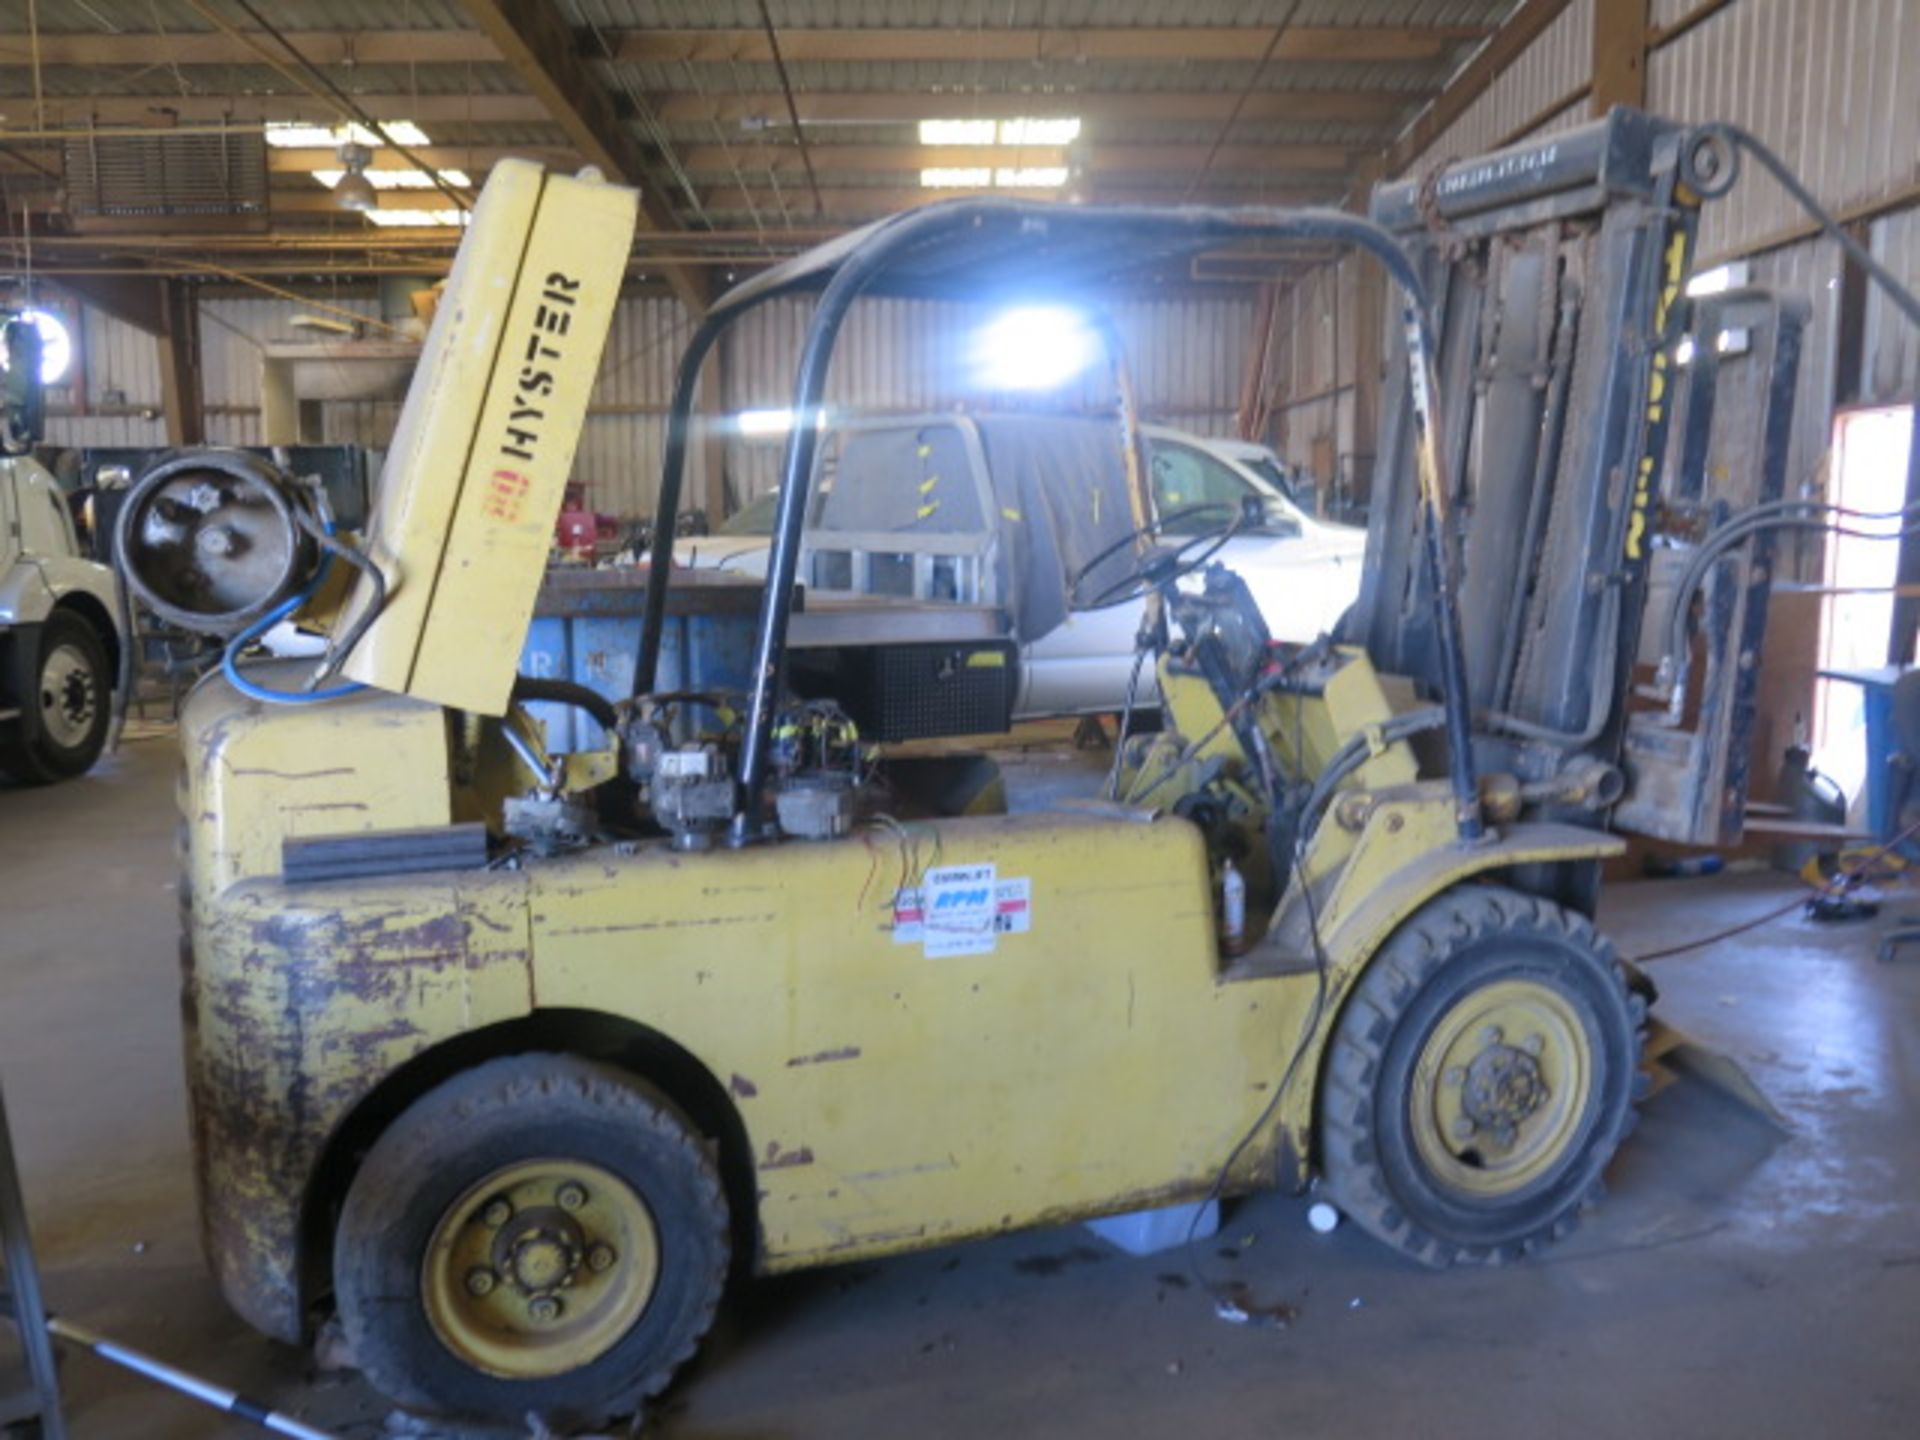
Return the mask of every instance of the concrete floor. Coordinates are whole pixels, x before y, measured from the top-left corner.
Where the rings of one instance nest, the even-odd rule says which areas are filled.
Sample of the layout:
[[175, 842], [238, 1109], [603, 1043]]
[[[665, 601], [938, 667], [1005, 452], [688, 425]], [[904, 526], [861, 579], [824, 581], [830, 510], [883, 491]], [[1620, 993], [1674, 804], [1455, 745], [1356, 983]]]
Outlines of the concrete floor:
[[[1796, 915], [1701, 954], [1660, 964], [1664, 1017], [1737, 1055], [1795, 1126], [1784, 1142], [1692, 1082], [1656, 1096], [1615, 1170], [1610, 1198], [1573, 1239], [1541, 1262], [1498, 1272], [1412, 1270], [1350, 1227], [1316, 1237], [1301, 1202], [1268, 1196], [1241, 1206], [1201, 1262], [1299, 1310], [1290, 1328], [1237, 1328], [1215, 1318], [1178, 1256], [1128, 1260], [1073, 1228], [755, 1285], [733, 1303], [701, 1361], [665, 1399], [651, 1433], [716, 1440], [907, 1433], [930, 1439], [1070, 1431], [1104, 1434], [1559, 1436], [1914, 1435], [1920, 1388], [1913, 1350], [1920, 1294], [1920, 955], [1891, 966], [1872, 960], [1877, 924], [1820, 928]], [[170, 739], [138, 739], [86, 780], [53, 790], [0, 790], [0, 1060], [50, 1294], [66, 1314], [362, 1438], [398, 1429], [357, 1381], [312, 1377], [307, 1358], [255, 1338], [225, 1312], [198, 1258], [177, 1037]], [[1617, 885], [1601, 918], [1629, 954], [1755, 915], [1792, 892], [1778, 876]], [[253, 1434], [79, 1355], [67, 1365], [70, 1408], [81, 1440]]]

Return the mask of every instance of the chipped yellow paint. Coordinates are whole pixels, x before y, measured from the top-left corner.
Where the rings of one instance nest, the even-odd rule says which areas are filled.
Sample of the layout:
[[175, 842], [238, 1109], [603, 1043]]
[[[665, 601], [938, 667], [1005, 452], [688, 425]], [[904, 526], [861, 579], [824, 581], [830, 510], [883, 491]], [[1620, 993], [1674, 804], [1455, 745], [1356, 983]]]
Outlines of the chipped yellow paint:
[[[358, 1104], [406, 1063], [466, 1034], [541, 1011], [595, 1011], [649, 1026], [692, 1054], [731, 1096], [752, 1153], [763, 1269], [782, 1270], [1197, 1196], [1264, 1113], [1303, 1033], [1309, 1046], [1290, 1090], [1240, 1156], [1229, 1190], [1301, 1179], [1321, 1046], [1344, 991], [1404, 914], [1467, 874], [1523, 861], [1609, 853], [1618, 842], [1586, 832], [1520, 826], [1482, 847], [1452, 842], [1445, 786], [1389, 786], [1357, 835], [1323, 824], [1307, 869], [1320, 877], [1320, 932], [1329, 961], [1329, 1000], [1316, 1011], [1314, 971], [1223, 958], [1216, 944], [1210, 879], [1200, 834], [1181, 820], [1138, 821], [1072, 811], [946, 820], [824, 844], [678, 854], [661, 842], [530, 863], [524, 871], [479, 870], [289, 887], [280, 878], [280, 837], [438, 825], [473, 806], [474, 752], [499, 745], [426, 703], [372, 693], [314, 709], [260, 709], [214, 678], [195, 691], [183, 719], [191, 890], [187, 998], [189, 1059], [207, 1245], [228, 1297], [259, 1329], [297, 1339], [305, 1316], [299, 1229], [326, 1146]], [[925, 866], [992, 863], [999, 879], [1031, 881], [1030, 930], [999, 935], [990, 954], [937, 957], [894, 934], [894, 892]], [[1372, 763], [1397, 776], [1413, 763], [1391, 749]]]

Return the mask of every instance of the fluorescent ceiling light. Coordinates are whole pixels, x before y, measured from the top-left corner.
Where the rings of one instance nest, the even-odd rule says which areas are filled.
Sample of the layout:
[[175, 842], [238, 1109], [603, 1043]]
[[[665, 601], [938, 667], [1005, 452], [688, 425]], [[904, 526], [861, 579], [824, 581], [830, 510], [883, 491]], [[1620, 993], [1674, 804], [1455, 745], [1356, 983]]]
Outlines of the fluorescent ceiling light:
[[[318, 125], [302, 122], [267, 122], [264, 131], [266, 143], [276, 148], [318, 148], [333, 149], [346, 140], [374, 148], [387, 144], [379, 134], [364, 125], [355, 123], [343, 128]], [[382, 121], [382, 127], [395, 144], [406, 146], [422, 146], [432, 142], [416, 123], [406, 120]]]
[[1041, 118], [1011, 118], [999, 123], [998, 142], [1004, 145], [1052, 146], [1066, 145], [1079, 137], [1082, 121], [1076, 117]]
[[922, 120], [919, 125], [920, 143], [930, 145], [991, 144], [995, 142], [996, 122], [992, 120]]
[[919, 123], [919, 139], [925, 145], [984, 145], [1061, 146], [1078, 139], [1083, 124], [1079, 117], [1017, 117], [1000, 121], [967, 119], [924, 120]]
[[[377, 190], [422, 190], [436, 188], [434, 177], [420, 169], [369, 169], [364, 171], [365, 177]], [[457, 188], [472, 188], [472, 181], [466, 172], [457, 169], [441, 170], [438, 176], [448, 184]], [[330, 189], [336, 186], [345, 173], [339, 169], [322, 169], [311, 172], [315, 180]]]
[[438, 209], [377, 209], [363, 212], [368, 220], [379, 226], [389, 227], [463, 226], [469, 222], [470, 212], [450, 207]]
[[1067, 167], [1025, 167], [1021, 168], [999, 168], [994, 173], [994, 186], [1001, 188], [1046, 188], [1063, 186], [1070, 176]]
[[978, 188], [990, 186], [992, 179], [992, 171], [985, 167], [936, 167], [922, 169], [920, 173], [922, 188]]

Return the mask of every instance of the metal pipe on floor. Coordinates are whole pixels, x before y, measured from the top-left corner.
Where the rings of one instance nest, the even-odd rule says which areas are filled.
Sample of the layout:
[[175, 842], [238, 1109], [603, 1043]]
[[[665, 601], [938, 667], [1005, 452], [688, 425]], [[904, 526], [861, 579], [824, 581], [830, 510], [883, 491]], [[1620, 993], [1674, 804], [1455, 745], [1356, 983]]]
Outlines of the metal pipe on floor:
[[334, 1433], [317, 1429], [238, 1393], [212, 1383], [57, 1317], [49, 1317], [46, 1328], [57, 1338], [82, 1347], [101, 1358], [197, 1400], [210, 1407], [295, 1440], [340, 1440]]

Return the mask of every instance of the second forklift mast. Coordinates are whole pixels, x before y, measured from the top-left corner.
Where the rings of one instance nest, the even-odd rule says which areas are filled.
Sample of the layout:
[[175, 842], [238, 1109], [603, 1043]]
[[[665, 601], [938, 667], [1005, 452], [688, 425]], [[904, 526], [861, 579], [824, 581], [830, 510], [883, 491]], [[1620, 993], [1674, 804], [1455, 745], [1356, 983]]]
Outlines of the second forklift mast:
[[[1749, 289], [1689, 298], [1701, 202], [1731, 182], [1732, 159], [1697, 153], [1699, 133], [1622, 108], [1596, 123], [1375, 190], [1372, 217], [1397, 233], [1432, 296], [1450, 498], [1445, 546], [1456, 582], [1476, 769], [1538, 785], [1582, 767], [1626, 785], [1611, 827], [1687, 844], [1728, 844], [1741, 834], [1772, 546], [1764, 531], [1719, 566], [1705, 592], [1692, 705], [1677, 717], [1635, 694], [1656, 658], [1640, 645], [1657, 579], [1683, 546], [1729, 511], [1779, 499], [1786, 490], [1789, 434], [1806, 302]], [[1364, 582], [1341, 638], [1364, 645], [1377, 667], [1438, 689], [1442, 678], [1429, 574], [1411, 537], [1423, 523], [1403, 346], [1396, 329], [1389, 336]], [[1589, 908], [1597, 878], [1590, 865], [1533, 881], [1566, 902]], [[1540, 817], [1591, 824], [1598, 807], [1546, 804]]]

